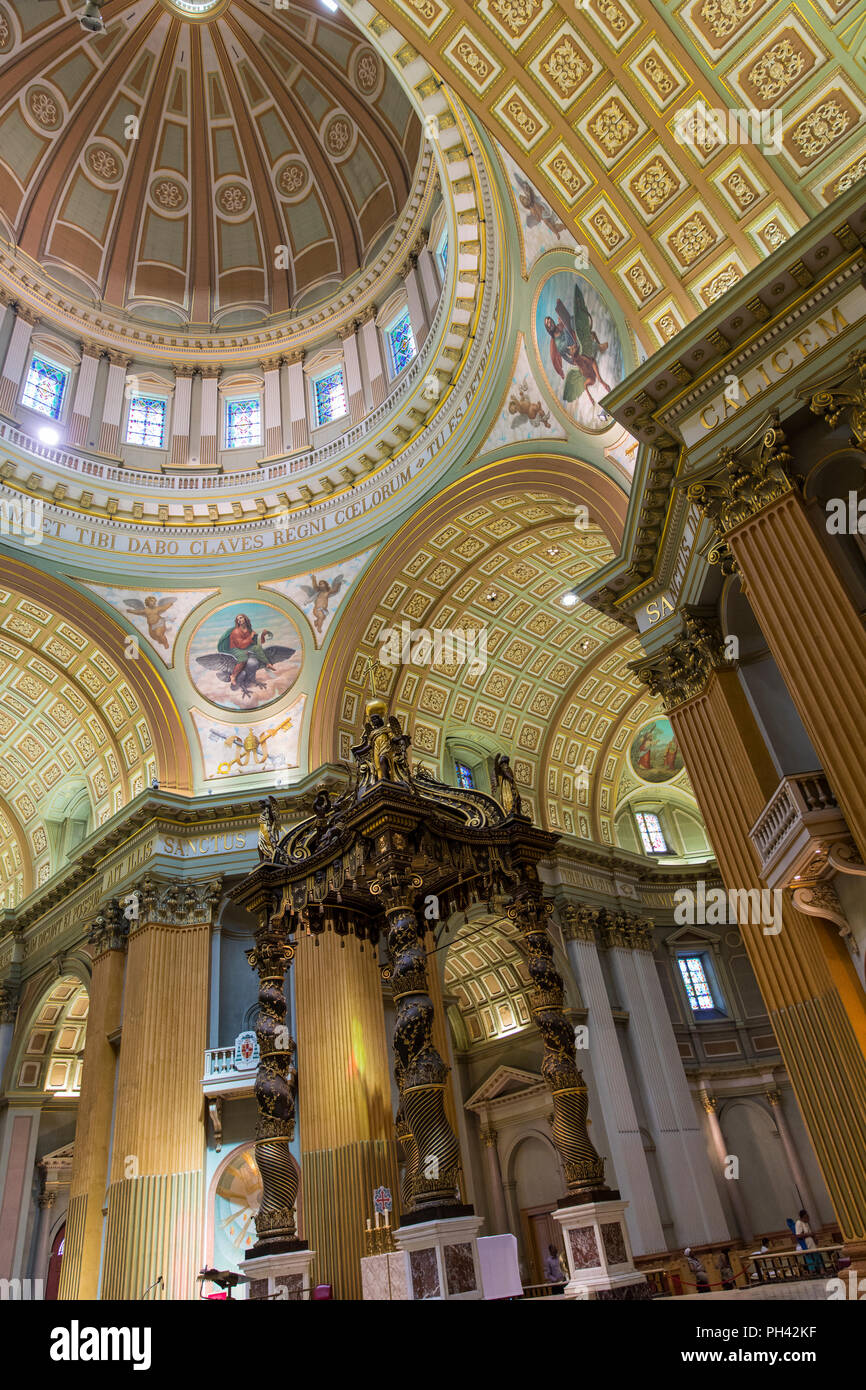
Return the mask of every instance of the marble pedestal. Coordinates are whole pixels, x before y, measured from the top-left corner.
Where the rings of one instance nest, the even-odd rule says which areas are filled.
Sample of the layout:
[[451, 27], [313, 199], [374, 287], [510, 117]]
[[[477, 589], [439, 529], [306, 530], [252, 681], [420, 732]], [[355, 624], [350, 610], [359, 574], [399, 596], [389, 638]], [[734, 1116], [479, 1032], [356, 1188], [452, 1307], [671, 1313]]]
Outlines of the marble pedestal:
[[472, 1214], [402, 1226], [394, 1232], [394, 1242], [405, 1261], [407, 1296], [410, 1300], [478, 1300], [484, 1298], [477, 1245], [477, 1238], [483, 1219]]
[[627, 1202], [620, 1200], [608, 1200], [560, 1208], [550, 1214], [562, 1229], [570, 1276], [564, 1292], [565, 1298], [609, 1301], [644, 1300], [651, 1295], [644, 1275], [635, 1269], [624, 1217]]
[[406, 1301], [412, 1296], [409, 1287], [409, 1259], [405, 1250], [362, 1257], [361, 1262], [362, 1292], [364, 1301]]
[[309, 1299], [311, 1292], [310, 1268], [317, 1252], [304, 1248], [268, 1255], [258, 1256], [246, 1259], [240, 1267], [242, 1272], [250, 1278], [247, 1297], [251, 1299], [265, 1299], [300, 1301]]

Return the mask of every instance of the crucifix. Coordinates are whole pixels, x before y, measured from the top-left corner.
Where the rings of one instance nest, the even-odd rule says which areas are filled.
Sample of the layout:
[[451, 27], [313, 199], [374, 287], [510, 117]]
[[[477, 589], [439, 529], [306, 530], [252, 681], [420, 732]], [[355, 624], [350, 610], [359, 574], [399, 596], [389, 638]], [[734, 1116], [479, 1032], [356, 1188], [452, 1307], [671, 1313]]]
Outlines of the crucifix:
[[376, 673], [384, 668], [382, 664], [377, 657], [368, 657], [365, 662], [364, 667], [364, 672], [365, 676], [369, 676], [371, 691], [371, 695], [375, 698], [377, 694], [376, 681]]

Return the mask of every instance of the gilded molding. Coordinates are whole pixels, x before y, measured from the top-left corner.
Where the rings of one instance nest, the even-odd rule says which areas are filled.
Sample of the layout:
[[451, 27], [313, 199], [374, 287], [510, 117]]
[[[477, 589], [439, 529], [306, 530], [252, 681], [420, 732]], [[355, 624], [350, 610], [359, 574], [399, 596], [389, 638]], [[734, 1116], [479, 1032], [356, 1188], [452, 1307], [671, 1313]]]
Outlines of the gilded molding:
[[651, 919], [638, 917], [624, 912], [614, 912], [605, 908], [594, 908], [584, 905], [577, 907], [571, 904], [565, 904], [560, 909], [563, 934], [566, 940], [582, 940], [593, 941], [605, 949], [614, 946], [654, 952], [654, 924]]
[[847, 415], [852, 430], [851, 443], [862, 449], [866, 449], [866, 350], [859, 349], [849, 353], [849, 369], [843, 378], [835, 378], [835, 384], [828, 384], [811, 396], [810, 409], [814, 414], [824, 417], [830, 429], [835, 429], [842, 418]]
[[748, 454], [743, 450], [721, 449], [717, 457], [717, 469], [711, 478], [689, 484], [687, 498], [699, 506], [715, 532], [715, 544], [708, 557], [711, 563], [719, 564], [724, 574], [731, 574], [737, 568], [726, 539], [729, 533], [798, 486], [799, 481], [792, 469], [792, 457], [778, 412], [774, 412], [757, 450]]
[[19, 991], [13, 984], [0, 984], [0, 1024], [14, 1023], [16, 1019], [19, 999]]

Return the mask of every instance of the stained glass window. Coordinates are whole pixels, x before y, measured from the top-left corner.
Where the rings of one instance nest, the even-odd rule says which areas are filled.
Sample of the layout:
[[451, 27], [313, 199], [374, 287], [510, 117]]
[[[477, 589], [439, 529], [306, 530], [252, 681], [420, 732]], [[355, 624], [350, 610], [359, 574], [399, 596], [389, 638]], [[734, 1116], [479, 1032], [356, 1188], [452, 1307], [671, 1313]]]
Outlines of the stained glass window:
[[636, 819], [644, 849], [646, 853], [670, 853], [663, 834], [658, 816], [654, 813], [642, 812], [636, 812]]
[[455, 766], [458, 786], [463, 788], [474, 789], [474, 779], [472, 771], [468, 766], [456, 760]]
[[127, 443], [160, 449], [165, 447], [167, 404], [166, 399], [137, 395], [133, 395], [130, 401], [127, 429]]
[[448, 234], [446, 230], [443, 234], [439, 242], [436, 252], [436, 257], [439, 264], [441, 274], [444, 277], [447, 266], [448, 250]]
[[261, 428], [261, 403], [258, 397], [230, 400], [226, 403], [226, 448], [239, 448], [257, 446], [262, 443]]
[[347, 410], [344, 379], [342, 367], [316, 379], [314, 385], [317, 424], [321, 426], [346, 414]]
[[693, 1011], [712, 1009], [716, 1007], [701, 958], [696, 956], [677, 959], [688, 997], [690, 1006]]
[[416, 350], [408, 308], [406, 308], [400, 316], [387, 331], [387, 335], [393, 376], [397, 376], [414, 357]]
[[62, 404], [69, 375], [67, 371], [35, 356], [31, 360], [22, 398], [22, 403], [29, 408], [56, 420], [60, 418]]

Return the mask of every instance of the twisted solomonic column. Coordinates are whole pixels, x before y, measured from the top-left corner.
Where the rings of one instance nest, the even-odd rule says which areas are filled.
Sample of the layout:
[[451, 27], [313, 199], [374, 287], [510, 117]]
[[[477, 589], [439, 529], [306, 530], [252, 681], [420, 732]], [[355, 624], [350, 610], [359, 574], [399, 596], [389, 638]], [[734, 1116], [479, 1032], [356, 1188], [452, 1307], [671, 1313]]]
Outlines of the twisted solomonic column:
[[597, 1153], [589, 1137], [587, 1126], [588, 1101], [586, 1084], [577, 1065], [573, 1029], [563, 1010], [564, 984], [553, 962], [553, 950], [545, 919], [554, 906], [542, 898], [540, 886], [525, 881], [517, 890], [506, 914], [520, 928], [534, 990], [531, 1003], [532, 1014], [544, 1043], [544, 1057], [541, 1070], [553, 1098], [553, 1138], [563, 1163], [568, 1194], [577, 1203], [609, 1198], [612, 1194], [604, 1185], [604, 1161]]
[[458, 1208], [459, 1144], [445, 1114], [444, 1095], [449, 1070], [432, 1041], [434, 1006], [429, 993], [423, 935], [411, 903], [422, 882], [391, 852], [396, 836], [382, 835], [377, 841], [379, 871], [371, 890], [381, 898], [388, 927], [387, 942], [392, 970], [391, 981], [396, 1014], [394, 1029], [395, 1073], [400, 1097], [398, 1138], [410, 1137], [406, 1182], [412, 1213], [429, 1212], [432, 1218], [433, 1209]]
[[287, 1008], [284, 984], [285, 973], [294, 955], [294, 948], [268, 930], [260, 933], [255, 947], [246, 957], [259, 976], [259, 1013], [256, 1030], [260, 1051], [260, 1062], [256, 1078], [255, 1093], [258, 1109], [255, 1146], [255, 1156], [263, 1184], [263, 1197], [255, 1222], [259, 1239], [253, 1251], [257, 1255], [277, 1253], [288, 1248], [300, 1248], [294, 1219], [298, 1187], [297, 1171], [288, 1147], [294, 1136], [296, 1076], [294, 1064], [295, 1046], [285, 1023]]

